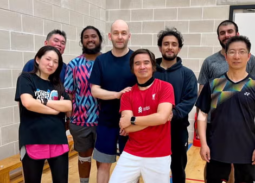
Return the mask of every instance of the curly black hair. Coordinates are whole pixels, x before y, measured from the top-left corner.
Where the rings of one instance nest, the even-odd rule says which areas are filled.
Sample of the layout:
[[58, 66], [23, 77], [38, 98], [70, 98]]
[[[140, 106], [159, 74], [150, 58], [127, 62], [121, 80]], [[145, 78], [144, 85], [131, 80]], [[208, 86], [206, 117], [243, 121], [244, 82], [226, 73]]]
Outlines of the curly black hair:
[[162, 46], [163, 38], [166, 36], [173, 36], [177, 38], [179, 46], [179, 48], [182, 48], [184, 40], [183, 41], [183, 37], [181, 33], [174, 27], [170, 29], [171, 28], [166, 27], [165, 30], [160, 31], [157, 36], [158, 36], [158, 43], [157, 43], [160, 48]]

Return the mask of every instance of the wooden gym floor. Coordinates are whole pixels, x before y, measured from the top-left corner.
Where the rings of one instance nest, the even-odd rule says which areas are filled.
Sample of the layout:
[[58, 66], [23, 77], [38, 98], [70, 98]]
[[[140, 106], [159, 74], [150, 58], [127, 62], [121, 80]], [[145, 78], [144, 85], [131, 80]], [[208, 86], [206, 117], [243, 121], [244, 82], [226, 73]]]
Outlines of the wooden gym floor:
[[[192, 144], [190, 144], [188, 152], [188, 161], [186, 169], [186, 176], [187, 178], [186, 183], [195, 183], [204, 182], [203, 178], [205, 162], [201, 159], [199, 152], [199, 148], [197, 147], [192, 146]], [[69, 167], [69, 182], [72, 183], [79, 183], [79, 179], [77, 162], [78, 156], [73, 156], [75, 157], [70, 158]], [[96, 183], [96, 173], [97, 173], [95, 161], [93, 159], [92, 164], [90, 176], [90, 183]], [[43, 183], [52, 183], [51, 177], [51, 173], [48, 169], [47, 171], [43, 173], [42, 182]], [[113, 164], [112, 169], [113, 170], [115, 166], [115, 164]], [[140, 183], [143, 183], [143, 181], [140, 181]]]

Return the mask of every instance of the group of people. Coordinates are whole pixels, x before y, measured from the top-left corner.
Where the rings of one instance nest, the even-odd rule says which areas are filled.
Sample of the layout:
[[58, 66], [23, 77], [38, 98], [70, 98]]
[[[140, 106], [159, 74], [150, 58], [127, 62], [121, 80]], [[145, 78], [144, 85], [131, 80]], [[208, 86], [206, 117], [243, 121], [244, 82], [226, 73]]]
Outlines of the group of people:
[[[235, 181], [239, 183], [252, 183], [255, 179], [255, 126], [254, 122], [255, 112], [255, 82], [252, 76], [255, 72], [255, 59], [250, 53], [251, 44], [247, 38], [239, 35], [237, 26], [234, 22], [227, 20], [220, 23], [217, 30], [218, 38], [223, 50], [207, 58], [202, 66], [198, 81], [200, 94], [198, 98], [196, 77], [192, 70], [182, 65], [182, 60], [178, 55], [184, 43], [181, 33], [175, 28], [166, 28], [158, 33], [158, 40], [157, 44], [162, 56], [156, 59], [153, 53], [147, 49], [139, 49], [135, 51], [128, 48], [128, 42], [131, 36], [128, 25], [124, 20], [117, 20], [112, 23], [108, 37], [112, 43], [112, 49], [105, 53], [101, 53], [101, 46], [104, 38], [95, 26], [88, 26], [83, 29], [80, 36], [80, 40], [82, 47], [82, 54], [72, 60], [66, 65], [62, 59], [66, 43], [66, 35], [64, 31], [54, 30], [48, 34], [44, 45], [37, 53], [34, 58], [25, 64], [22, 74], [18, 77], [15, 99], [19, 103], [20, 113], [19, 144], [25, 183], [37, 183], [41, 182], [42, 169], [46, 159], [49, 163], [54, 183], [68, 183], [68, 144], [66, 134], [66, 129], [70, 130], [74, 140], [74, 148], [78, 153], [78, 167], [80, 179], [80, 183], [89, 183], [92, 154], [97, 163], [97, 183], [137, 183], [141, 175], [145, 183], [169, 183], [171, 170], [173, 183], [185, 183], [186, 178], [185, 171], [187, 161], [189, 114], [195, 103], [198, 109], [198, 129], [201, 142], [201, 158], [208, 162], [205, 169], [206, 175], [205, 179], [209, 183], [228, 182], [231, 166], [235, 173]], [[121, 155], [111, 176], [110, 171], [112, 163], [116, 162], [116, 155]]]

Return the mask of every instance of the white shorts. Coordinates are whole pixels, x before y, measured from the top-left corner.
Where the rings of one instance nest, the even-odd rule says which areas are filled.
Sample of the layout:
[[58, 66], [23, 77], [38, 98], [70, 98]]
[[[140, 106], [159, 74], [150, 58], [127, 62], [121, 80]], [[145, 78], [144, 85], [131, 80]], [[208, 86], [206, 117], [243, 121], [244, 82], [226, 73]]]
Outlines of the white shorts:
[[170, 181], [170, 172], [171, 156], [158, 157], [152, 158], [147, 158], [135, 156], [128, 153], [124, 151], [121, 155], [113, 172], [110, 179], [109, 183], [137, 183], [139, 179], [140, 176], [142, 176], [144, 183], [169, 183]]

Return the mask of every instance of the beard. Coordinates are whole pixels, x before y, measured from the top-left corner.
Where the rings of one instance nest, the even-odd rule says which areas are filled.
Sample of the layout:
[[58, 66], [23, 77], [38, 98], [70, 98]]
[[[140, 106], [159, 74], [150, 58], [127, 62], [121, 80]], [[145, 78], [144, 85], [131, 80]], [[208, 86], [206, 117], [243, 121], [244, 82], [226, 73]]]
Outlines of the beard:
[[101, 50], [101, 44], [97, 45], [96, 46], [96, 47], [92, 49], [88, 49], [87, 47], [83, 46], [82, 51], [83, 49], [83, 54], [96, 54], [100, 52]]
[[219, 42], [223, 49], [225, 49], [226, 45], [221, 41], [219, 41]]
[[161, 56], [167, 61], [172, 61], [176, 59], [177, 55], [175, 55], [175, 54], [171, 56], [166, 56], [168, 55], [164, 54]]
[[[223, 49], [227, 48], [226, 47], [226, 44], [227, 43], [230, 38], [226, 39], [225, 39], [222, 41], [219, 40], [219, 42]], [[225, 42], [226, 42], [225, 44], [224, 42]], [[226, 40], [227, 40], [228, 41], [226, 41]]]

